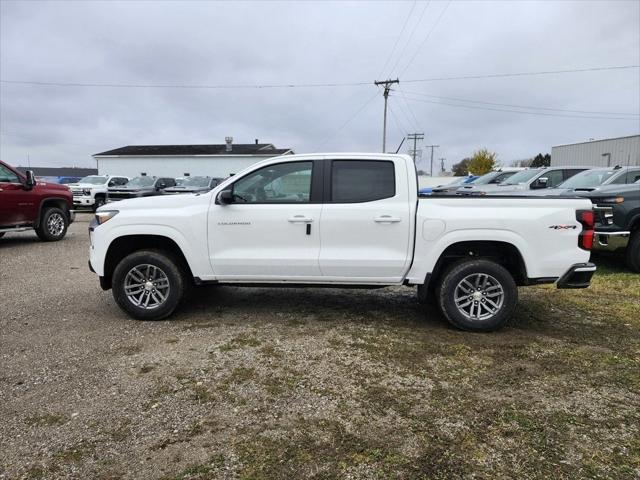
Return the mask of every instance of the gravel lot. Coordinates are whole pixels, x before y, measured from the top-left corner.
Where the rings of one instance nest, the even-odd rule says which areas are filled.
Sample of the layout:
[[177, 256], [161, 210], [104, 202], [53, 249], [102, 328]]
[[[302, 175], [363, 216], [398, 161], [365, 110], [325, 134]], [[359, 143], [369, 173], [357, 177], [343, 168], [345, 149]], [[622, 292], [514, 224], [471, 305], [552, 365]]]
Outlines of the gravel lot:
[[376, 290], [266, 289], [214, 287], [199, 288], [171, 321], [141, 322], [126, 318], [87, 267], [88, 215], [80, 215], [63, 242], [41, 243], [32, 231], [0, 238], [0, 353], [0, 478], [146, 478], [155, 479], [253, 478], [640, 478], [640, 275], [627, 274], [615, 261], [605, 259], [591, 289], [584, 291], [560, 291], [547, 287], [522, 289], [517, 317], [510, 327], [494, 334], [473, 334], [452, 330], [435, 311], [423, 310], [414, 300], [414, 291], [406, 288]]

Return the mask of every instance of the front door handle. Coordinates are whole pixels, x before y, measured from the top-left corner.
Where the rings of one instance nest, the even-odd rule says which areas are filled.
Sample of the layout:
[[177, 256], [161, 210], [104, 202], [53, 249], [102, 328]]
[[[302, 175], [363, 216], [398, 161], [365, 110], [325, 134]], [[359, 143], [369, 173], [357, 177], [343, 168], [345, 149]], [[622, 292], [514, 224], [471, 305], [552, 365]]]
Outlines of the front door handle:
[[312, 223], [313, 219], [309, 217], [307, 217], [303, 215], [296, 215], [288, 218], [288, 221], [292, 223]]
[[377, 217], [376, 218], [375, 216], [374, 221], [378, 223], [396, 223], [401, 221], [401, 218], [397, 217], [393, 217], [389, 215], [382, 215]]

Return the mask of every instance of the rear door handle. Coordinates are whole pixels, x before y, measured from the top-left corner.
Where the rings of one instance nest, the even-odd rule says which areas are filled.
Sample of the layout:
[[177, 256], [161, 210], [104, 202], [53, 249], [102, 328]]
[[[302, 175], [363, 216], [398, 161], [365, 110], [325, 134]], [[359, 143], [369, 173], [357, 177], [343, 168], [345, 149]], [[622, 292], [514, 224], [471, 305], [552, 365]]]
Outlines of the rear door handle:
[[401, 218], [397, 217], [393, 217], [389, 215], [382, 215], [377, 217], [376, 218], [375, 216], [374, 221], [378, 223], [396, 223], [401, 221]]
[[307, 217], [303, 215], [296, 215], [288, 218], [288, 221], [292, 223], [312, 223], [313, 219], [309, 217]]

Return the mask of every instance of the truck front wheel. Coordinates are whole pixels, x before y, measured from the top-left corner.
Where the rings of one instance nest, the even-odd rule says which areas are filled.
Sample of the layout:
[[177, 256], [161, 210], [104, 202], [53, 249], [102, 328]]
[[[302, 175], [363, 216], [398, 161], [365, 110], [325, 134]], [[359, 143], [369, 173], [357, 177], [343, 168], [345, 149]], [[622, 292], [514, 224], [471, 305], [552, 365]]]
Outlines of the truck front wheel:
[[105, 197], [101, 195], [96, 195], [94, 202], [94, 204], [92, 208], [94, 212], [100, 207], [104, 205], [105, 203]]
[[66, 233], [69, 223], [69, 218], [68, 213], [57, 207], [48, 207], [43, 210], [41, 216], [39, 224], [35, 228], [36, 233], [41, 240], [46, 241], [57, 241], [63, 239]]
[[627, 246], [625, 253], [625, 258], [627, 266], [633, 271], [640, 273], [640, 228], [636, 228], [634, 232], [632, 233]]
[[477, 259], [459, 261], [452, 265], [443, 276], [438, 289], [438, 304], [443, 314], [452, 325], [465, 330], [476, 331], [490, 331], [495, 330], [503, 326], [511, 316], [517, 303], [518, 294], [516, 285], [512, 276], [504, 267], [490, 260]]
[[128, 255], [118, 263], [113, 273], [112, 282], [113, 297], [121, 308], [134, 318], [142, 320], [159, 320], [170, 316], [179, 304], [184, 294], [185, 282], [184, 276], [179, 264], [169, 255], [163, 251], [143, 250]]

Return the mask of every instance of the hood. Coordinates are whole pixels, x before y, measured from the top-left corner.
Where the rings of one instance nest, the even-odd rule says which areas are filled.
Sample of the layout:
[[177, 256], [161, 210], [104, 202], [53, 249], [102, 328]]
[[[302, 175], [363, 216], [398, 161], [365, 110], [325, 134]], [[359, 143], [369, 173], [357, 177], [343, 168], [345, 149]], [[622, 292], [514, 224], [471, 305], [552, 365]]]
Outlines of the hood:
[[183, 193], [204, 192], [209, 190], [209, 188], [207, 187], [191, 187], [179, 186], [175, 186], [173, 187], [169, 187], [164, 189], [165, 192], [170, 193]]
[[64, 192], [70, 192], [70, 188], [68, 188], [68, 185], [65, 185], [52, 182], [41, 181], [37, 181], [36, 183], [36, 187], [35, 188], [41, 187], [45, 188], [49, 190], [54, 190]]
[[499, 194], [513, 192], [515, 191], [528, 190], [528, 185], [524, 184], [509, 185], [493, 184], [487, 185], [469, 186], [472, 188], [467, 188], [461, 189], [461, 191], [468, 192], [485, 192], [491, 194]]
[[193, 205], [197, 198], [207, 203], [209, 202], [209, 197], [204, 195], [185, 194], [185, 195], [163, 195], [143, 197], [120, 200], [114, 203], [104, 205], [97, 210], [102, 211], [106, 211], [113, 210], [122, 211], [140, 209], [148, 210], [176, 208]]
[[156, 188], [154, 187], [132, 187], [123, 186], [119, 187], [110, 187], [109, 190], [111, 192], [136, 192], [144, 190], [152, 190]]
[[81, 183], [71, 183], [66, 185], [73, 188], [90, 188], [103, 187], [106, 185], [102, 184], [101, 184]]

